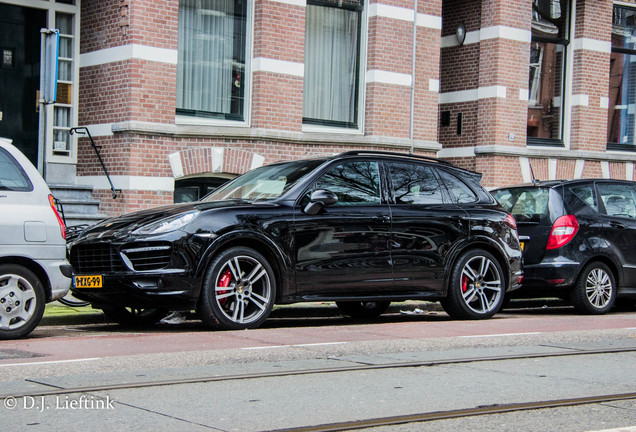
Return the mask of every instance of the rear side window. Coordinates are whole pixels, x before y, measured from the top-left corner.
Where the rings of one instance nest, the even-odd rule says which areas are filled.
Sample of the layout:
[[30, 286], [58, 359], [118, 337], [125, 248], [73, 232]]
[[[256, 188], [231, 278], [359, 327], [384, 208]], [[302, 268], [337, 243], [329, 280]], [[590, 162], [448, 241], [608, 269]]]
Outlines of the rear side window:
[[438, 172], [444, 184], [449, 191], [454, 202], [459, 204], [466, 203], [471, 203], [477, 201], [477, 196], [464, 182], [449, 172], [440, 169]]
[[541, 222], [544, 218], [548, 216], [548, 205], [550, 192], [549, 188], [516, 188], [514, 189], [504, 189], [493, 192], [493, 195], [506, 211], [512, 214], [518, 222]]
[[22, 168], [9, 152], [4, 149], [0, 148], [0, 190], [23, 191], [30, 191], [34, 189], [28, 177]]
[[569, 205], [576, 211], [584, 208], [583, 204], [598, 212], [598, 203], [596, 195], [594, 192], [593, 184], [583, 184], [574, 186], [566, 187], [567, 194], [566, 199]]
[[430, 167], [423, 165], [408, 163], [389, 163], [388, 166], [392, 184], [394, 196], [396, 204], [438, 204], [443, 203], [442, 192], [438, 181], [433, 171]]
[[621, 184], [598, 183], [598, 189], [606, 211], [607, 215], [612, 216], [632, 218], [636, 218], [636, 194], [634, 189], [631, 185]]

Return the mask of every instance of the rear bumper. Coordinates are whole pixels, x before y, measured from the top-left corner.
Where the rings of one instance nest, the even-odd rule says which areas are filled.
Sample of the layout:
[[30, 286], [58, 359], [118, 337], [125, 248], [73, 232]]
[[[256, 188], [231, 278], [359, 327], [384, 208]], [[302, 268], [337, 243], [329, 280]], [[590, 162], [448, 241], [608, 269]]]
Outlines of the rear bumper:
[[581, 263], [567, 260], [561, 258], [542, 262], [538, 264], [524, 266], [524, 277], [522, 287], [522, 291], [529, 289], [533, 290], [558, 291], [567, 289], [574, 285]]
[[68, 293], [71, 283], [70, 274], [71, 276], [71, 267], [67, 260], [39, 260], [38, 263], [45, 271], [49, 279], [51, 289], [49, 301], [53, 301], [63, 297]]

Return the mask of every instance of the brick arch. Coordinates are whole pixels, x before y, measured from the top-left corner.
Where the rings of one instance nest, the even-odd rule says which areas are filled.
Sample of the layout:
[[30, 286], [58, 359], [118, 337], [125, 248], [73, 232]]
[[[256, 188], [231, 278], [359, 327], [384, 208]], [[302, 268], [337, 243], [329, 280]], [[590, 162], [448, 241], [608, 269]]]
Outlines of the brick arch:
[[240, 174], [263, 165], [264, 157], [254, 152], [237, 149], [222, 147], [201, 147], [188, 149], [170, 154], [169, 159], [173, 174], [175, 179], [200, 174], [213, 173]]

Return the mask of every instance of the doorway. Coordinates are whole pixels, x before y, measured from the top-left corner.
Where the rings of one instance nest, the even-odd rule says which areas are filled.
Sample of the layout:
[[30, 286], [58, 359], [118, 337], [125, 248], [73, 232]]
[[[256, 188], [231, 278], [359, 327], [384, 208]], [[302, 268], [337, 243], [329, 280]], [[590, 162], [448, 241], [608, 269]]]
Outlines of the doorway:
[[39, 120], [37, 92], [39, 88], [40, 72], [40, 29], [46, 27], [46, 11], [4, 4], [0, 4], [0, 137], [11, 139], [14, 145], [23, 152], [36, 167], [38, 166], [38, 130]]

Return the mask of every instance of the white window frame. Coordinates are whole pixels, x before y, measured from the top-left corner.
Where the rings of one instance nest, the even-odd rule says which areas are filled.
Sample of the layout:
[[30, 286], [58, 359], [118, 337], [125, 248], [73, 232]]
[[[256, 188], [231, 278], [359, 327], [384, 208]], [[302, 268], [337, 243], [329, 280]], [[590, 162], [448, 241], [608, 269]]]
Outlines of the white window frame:
[[175, 113], [175, 125], [181, 125], [234, 127], [249, 127], [251, 123], [251, 115], [253, 79], [252, 68], [253, 57], [254, 21], [254, 0], [246, 0], [247, 8], [246, 15], [245, 44], [246, 42], [245, 53], [245, 74], [248, 85], [246, 86], [244, 95], [243, 120], [233, 119], [208, 118], [179, 114]]

